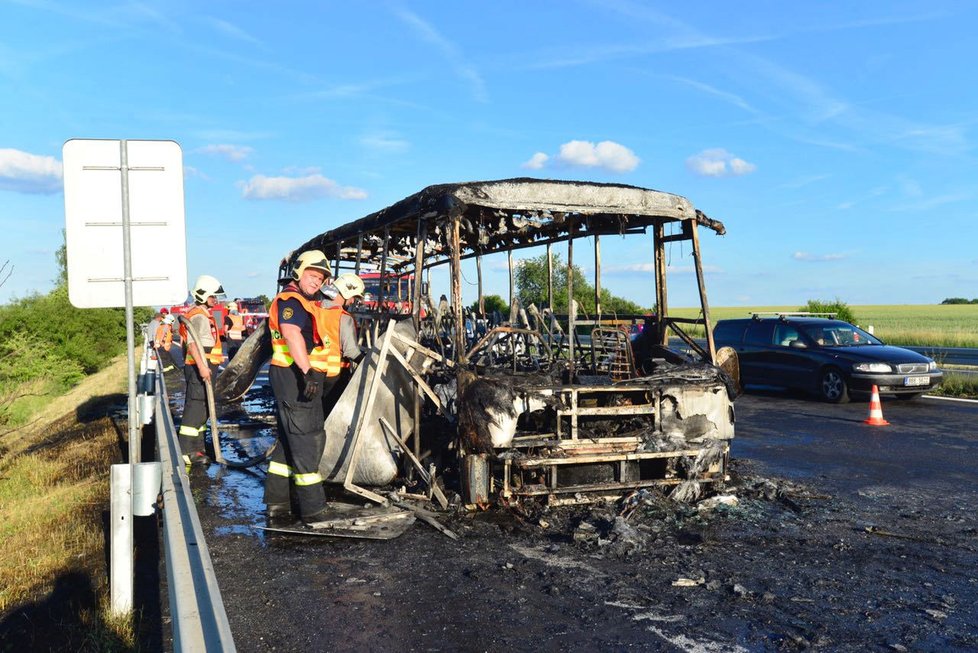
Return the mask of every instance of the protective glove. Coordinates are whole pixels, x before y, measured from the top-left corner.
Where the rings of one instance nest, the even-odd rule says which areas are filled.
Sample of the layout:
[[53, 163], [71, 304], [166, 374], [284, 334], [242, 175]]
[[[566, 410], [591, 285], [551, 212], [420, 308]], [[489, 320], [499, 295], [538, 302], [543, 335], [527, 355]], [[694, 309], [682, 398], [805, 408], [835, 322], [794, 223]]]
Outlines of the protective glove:
[[323, 387], [326, 377], [325, 373], [311, 367], [304, 375], [304, 379], [305, 385], [303, 395], [306, 400], [311, 400], [319, 395]]

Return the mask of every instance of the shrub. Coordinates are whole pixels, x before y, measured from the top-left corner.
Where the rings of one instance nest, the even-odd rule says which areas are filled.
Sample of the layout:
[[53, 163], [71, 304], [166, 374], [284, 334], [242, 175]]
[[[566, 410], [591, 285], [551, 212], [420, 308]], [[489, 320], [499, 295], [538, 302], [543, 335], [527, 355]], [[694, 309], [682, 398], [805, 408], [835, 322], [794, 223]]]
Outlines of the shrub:
[[[84, 374], [91, 374], [105, 366], [110, 360], [126, 351], [126, 329], [124, 309], [77, 309], [69, 303], [66, 286], [61, 285], [46, 295], [36, 294], [13, 302], [0, 308], [0, 342], [6, 342], [17, 334], [35, 337], [38, 349], [53, 353], [63, 360], [72, 361], [80, 366]], [[146, 308], [136, 308], [134, 314], [136, 323], [149, 321], [152, 312]]]
[[820, 300], [808, 300], [806, 305], [798, 309], [800, 311], [816, 313], [834, 313], [837, 319], [856, 324], [856, 317], [848, 305], [837, 297], [834, 301]]
[[2, 340], [0, 346], [0, 424], [20, 424], [26, 421], [35, 408], [47, 397], [63, 393], [84, 376], [82, 366], [76, 361], [67, 358], [51, 348], [37, 335], [15, 331], [10, 337]]
[[[510, 309], [505, 300], [498, 295], [493, 294], [483, 296], [484, 307], [487, 315], [492, 314], [495, 310], [504, 316], [508, 316]], [[478, 314], [479, 308], [477, 299], [468, 307], [473, 313]]]

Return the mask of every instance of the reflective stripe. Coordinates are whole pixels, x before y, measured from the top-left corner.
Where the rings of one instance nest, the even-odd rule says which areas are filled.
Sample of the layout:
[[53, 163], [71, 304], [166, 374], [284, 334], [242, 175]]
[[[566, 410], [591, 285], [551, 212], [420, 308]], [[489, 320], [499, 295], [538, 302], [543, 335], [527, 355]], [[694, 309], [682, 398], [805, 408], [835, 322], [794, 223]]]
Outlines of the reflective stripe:
[[269, 474], [287, 477], [292, 476], [292, 470], [288, 465], [273, 461], [270, 461], [268, 469]]
[[182, 457], [183, 461], [187, 466], [191, 465], [191, 459], [189, 455], [187, 454], [183, 454]]
[[178, 434], [182, 436], [195, 437], [199, 437], [205, 428], [206, 427], [193, 427], [181, 425]]
[[294, 474], [294, 483], [298, 486], [307, 486], [323, 482], [322, 476], [318, 473], [307, 473], [305, 474]]

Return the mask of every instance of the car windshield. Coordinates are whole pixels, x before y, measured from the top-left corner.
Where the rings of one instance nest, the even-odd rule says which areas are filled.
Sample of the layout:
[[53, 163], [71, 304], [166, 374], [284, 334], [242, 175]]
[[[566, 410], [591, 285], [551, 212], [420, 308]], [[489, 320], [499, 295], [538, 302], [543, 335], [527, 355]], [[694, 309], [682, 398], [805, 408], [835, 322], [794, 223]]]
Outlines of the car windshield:
[[805, 333], [821, 347], [836, 347], [870, 345], [882, 345], [882, 342], [867, 332], [857, 327], [847, 324], [837, 325], [812, 325], [804, 327]]

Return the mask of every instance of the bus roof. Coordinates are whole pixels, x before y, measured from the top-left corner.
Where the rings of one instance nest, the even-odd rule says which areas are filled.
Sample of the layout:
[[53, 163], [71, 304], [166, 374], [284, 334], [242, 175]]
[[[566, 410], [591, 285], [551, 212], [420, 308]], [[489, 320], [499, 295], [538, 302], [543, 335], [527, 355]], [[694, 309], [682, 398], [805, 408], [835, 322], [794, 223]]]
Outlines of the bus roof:
[[457, 217], [460, 221], [460, 254], [462, 258], [557, 242], [571, 235], [575, 238], [600, 234], [644, 233], [651, 224], [691, 221], [724, 235], [725, 229], [721, 222], [709, 218], [682, 196], [623, 184], [517, 178], [511, 179], [433, 185], [369, 215], [321, 234], [294, 250], [294, 254], [310, 249], [320, 249], [330, 257], [349, 262], [355, 261], [359, 251], [361, 262], [379, 266], [387, 240], [387, 269], [397, 270], [412, 266], [419, 234], [425, 232], [425, 257], [428, 264], [446, 260], [449, 254], [449, 221]]

